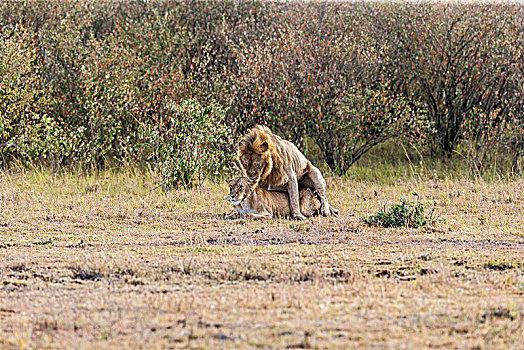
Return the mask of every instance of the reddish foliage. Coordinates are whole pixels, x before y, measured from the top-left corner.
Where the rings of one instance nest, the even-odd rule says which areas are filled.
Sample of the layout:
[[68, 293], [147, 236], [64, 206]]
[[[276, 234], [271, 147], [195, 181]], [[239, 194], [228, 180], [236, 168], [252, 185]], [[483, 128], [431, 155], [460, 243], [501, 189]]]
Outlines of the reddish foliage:
[[[377, 143], [393, 137], [406, 142], [426, 142], [431, 148], [450, 152], [466, 145], [477, 163], [485, 163], [489, 157], [481, 155], [502, 148], [515, 154], [515, 160], [523, 151], [523, 87], [524, 7], [518, 4], [404, 3], [215, 1], [211, 2], [162, 0], [122, 2], [65, 0], [58, 2], [29, 1], [0, 3], [1, 36], [8, 37], [15, 27], [29, 33], [34, 51], [24, 63], [31, 77], [26, 84], [43, 97], [25, 105], [37, 115], [35, 125], [52, 125], [52, 133], [35, 128], [35, 135], [53, 142], [26, 143], [24, 154], [2, 147], [3, 160], [13, 157], [38, 161], [46, 157], [59, 165], [79, 163], [95, 167], [111, 162], [141, 161], [145, 159], [140, 131], [144, 125], [167, 130], [171, 116], [168, 104], [195, 97], [205, 104], [215, 101], [228, 108], [226, 123], [235, 135], [240, 135], [255, 123], [263, 123], [300, 146], [307, 136], [316, 142], [329, 166], [341, 174]], [[11, 125], [9, 131], [3, 130], [0, 145], [21, 141], [13, 136], [19, 132], [16, 114], [2, 107], [3, 125]], [[8, 78], [14, 81], [14, 72], [6, 70]]]

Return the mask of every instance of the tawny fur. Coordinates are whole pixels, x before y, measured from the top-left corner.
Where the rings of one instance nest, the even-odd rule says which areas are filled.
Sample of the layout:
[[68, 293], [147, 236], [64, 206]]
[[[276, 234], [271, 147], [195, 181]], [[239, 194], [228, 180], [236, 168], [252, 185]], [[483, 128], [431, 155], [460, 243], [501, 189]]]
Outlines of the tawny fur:
[[[288, 182], [290, 173], [302, 173], [304, 170], [299, 168], [305, 168], [309, 162], [299, 150], [291, 142], [284, 140], [278, 136], [273, 134], [269, 128], [265, 126], [257, 125], [249, 130], [248, 134], [240, 139], [238, 149], [238, 158], [241, 163], [241, 157], [246, 154], [255, 154], [264, 158], [268, 165], [264, 170], [260, 178], [260, 185], [266, 187], [270, 185], [275, 186], [281, 186]], [[262, 151], [260, 146], [266, 143], [268, 147], [266, 151]]]
[[[233, 219], [245, 216], [256, 218], [264, 218], [269, 219], [277, 217], [289, 218], [291, 215], [289, 197], [287, 193], [276, 191], [269, 191], [259, 188], [256, 183], [252, 183], [245, 177], [240, 177], [229, 181], [230, 193], [229, 198], [233, 205], [233, 211], [226, 216], [226, 219]], [[300, 211], [307, 217], [318, 215], [321, 205], [320, 201], [310, 189], [302, 189], [300, 192]]]
[[323, 216], [338, 215], [338, 210], [330, 206], [326, 196], [326, 183], [320, 171], [307, 160], [294, 144], [275, 135], [265, 126], [257, 125], [248, 131], [248, 134], [241, 138], [238, 145], [238, 152], [237, 156], [245, 175], [252, 182], [256, 182], [262, 189], [287, 191], [290, 199], [290, 209], [293, 217], [297, 219], [305, 218], [300, 212], [299, 203], [299, 188], [310, 188], [319, 196], [322, 205], [321, 212]]

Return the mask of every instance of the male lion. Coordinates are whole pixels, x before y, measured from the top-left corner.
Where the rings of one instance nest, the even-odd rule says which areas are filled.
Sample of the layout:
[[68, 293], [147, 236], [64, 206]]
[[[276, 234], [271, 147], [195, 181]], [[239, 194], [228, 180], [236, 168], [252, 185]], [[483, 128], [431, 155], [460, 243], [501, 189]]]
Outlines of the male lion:
[[[289, 198], [287, 192], [269, 191], [259, 188], [256, 183], [252, 183], [245, 177], [239, 177], [228, 182], [230, 189], [230, 194], [229, 199], [233, 206], [233, 211], [224, 217], [227, 219], [234, 219], [244, 216], [248, 216], [253, 218], [270, 219], [274, 217], [291, 217]], [[310, 189], [301, 189], [299, 195], [300, 211], [307, 217], [318, 215], [321, 205], [319, 200]]]
[[312, 165], [294, 144], [275, 135], [265, 126], [257, 125], [249, 130], [248, 134], [241, 138], [238, 145], [238, 159], [245, 174], [251, 182], [257, 182], [260, 187], [270, 190], [280, 190], [289, 192], [291, 216], [295, 219], [301, 220], [305, 218], [300, 212], [299, 203], [299, 188], [312, 188], [321, 200], [321, 214], [325, 216], [336, 215], [340, 212], [329, 204], [326, 195], [326, 183], [318, 168]]

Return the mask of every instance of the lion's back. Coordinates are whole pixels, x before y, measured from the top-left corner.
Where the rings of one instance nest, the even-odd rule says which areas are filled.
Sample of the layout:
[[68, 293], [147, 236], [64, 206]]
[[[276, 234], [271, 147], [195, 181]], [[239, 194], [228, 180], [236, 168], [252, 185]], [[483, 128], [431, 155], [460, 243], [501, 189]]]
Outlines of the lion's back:
[[[276, 217], [283, 217], [288, 218], [291, 216], [289, 196], [287, 192], [279, 191], [269, 191], [258, 187], [256, 190], [258, 194], [258, 201], [251, 204], [253, 206], [252, 210], [259, 211], [264, 211], [271, 212]], [[315, 216], [319, 214], [321, 203], [318, 197], [311, 189], [304, 188], [299, 191], [300, 212], [305, 216], [310, 217]]]
[[270, 175], [268, 177], [265, 182], [269, 185], [273, 185], [277, 186], [286, 182], [295, 174], [297, 178], [300, 178], [304, 173], [308, 167], [309, 162], [300, 150], [291, 142], [283, 139], [276, 135], [272, 135], [271, 139], [276, 151], [272, 154], [273, 158], [277, 155], [279, 159], [274, 159], [273, 160], [273, 168]]
[[290, 205], [289, 196], [287, 192], [277, 191], [270, 191], [262, 189], [259, 189], [263, 195], [258, 197], [261, 201], [259, 204], [263, 206], [267, 211], [272, 212], [274, 216], [279, 217], [290, 217], [291, 214], [290, 209]]

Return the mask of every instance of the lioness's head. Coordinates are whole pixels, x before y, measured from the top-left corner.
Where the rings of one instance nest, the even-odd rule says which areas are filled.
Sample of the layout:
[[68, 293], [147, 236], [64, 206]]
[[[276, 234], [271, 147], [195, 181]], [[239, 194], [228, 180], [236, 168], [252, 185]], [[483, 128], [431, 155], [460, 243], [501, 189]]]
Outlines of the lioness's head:
[[230, 190], [229, 201], [234, 205], [238, 205], [253, 192], [255, 187], [256, 187], [256, 183], [251, 182], [245, 177], [239, 177], [232, 180], [228, 181], [228, 183]]
[[250, 130], [249, 133], [240, 140], [238, 146], [238, 159], [249, 181], [256, 183], [262, 178], [266, 176], [271, 172], [273, 164], [271, 154], [271, 148], [272, 146], [270, 138], [271, 132], [267, 127], [257, 125], [257, 126]]

